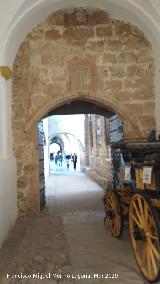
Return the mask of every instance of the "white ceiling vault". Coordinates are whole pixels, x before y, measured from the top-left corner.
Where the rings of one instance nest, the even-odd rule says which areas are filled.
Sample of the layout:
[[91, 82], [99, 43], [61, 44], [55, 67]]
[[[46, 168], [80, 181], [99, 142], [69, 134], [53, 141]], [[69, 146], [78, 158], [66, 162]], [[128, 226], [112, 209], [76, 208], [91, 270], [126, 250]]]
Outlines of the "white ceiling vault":
[[19, 46], [27, 34], [29, 32], [37, 25], [46, 19], [51, 12], [61, 9], [70, 8], [79, 6], [88, 7], [98, 7], [110, 13], [111, 17], [119, 19], [135, 24], [143, 31], [146, 36], [152, 43], [154, 50], [159, 50], [160, 42], [160, 27], [160, 0], [93, 0], [24, 0], [21, 6], [17, 7], [17, 11], [8, 24], [8, 30], [3, 41], [3, 53], [1, 53], [6, 64], [12, 65]]

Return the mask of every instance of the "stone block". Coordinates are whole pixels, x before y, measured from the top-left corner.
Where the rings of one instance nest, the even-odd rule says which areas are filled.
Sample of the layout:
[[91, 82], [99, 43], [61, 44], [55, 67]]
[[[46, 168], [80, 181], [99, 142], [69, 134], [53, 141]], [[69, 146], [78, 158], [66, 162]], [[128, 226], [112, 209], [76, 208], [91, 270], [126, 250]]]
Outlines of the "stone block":
[[27, 110], [24, 104], [25, 103], [21, 103], [17, 104], [17, 105], [16, 109], [15, 106], [13, 107], [12, 118], [14, 120], [18, 120], [20, 116], [21, 118], [22, 115], [26, 115], [27, 114]]
[[129, 77], [128, 79], [124, 79], [124, 88], [129, 89], [127, 88], [140, 89], [145, 86], [145, 82], [143, 78], [142, 79], [140, 78], [136, 79], [138, 78], [131, 78]]
[[156, 125], [155, 124], [155, 119], [153, 115], [143, 115], [142, 117], [142, 115], [138, 117], [139, 120], [141, 124], [142, 128], [151, 129], [155, 129]]
[[35, 164], [30, 162], [30, 163], [24, 165], [24, 169], [23, 170], [25, 174], [29, 173], [27, 174], [32, 174], [37, 171], [38, 162], [38, 160], [36, 164], [35, 162]]
[[105, 24], [109, 22], [110, 22], [110, 16], [107, 12], [100, 9], [96, 9], [93, 13], [94, 13], [95, 20], [95, 24]]
[[153, 62], [153, 58], [152, 51], [151, 49], [143, 49], [139, 51], [137, 55], [137, 62], [140, 63], [148, 63]]
[[143, 32], [136, 26], [133, 25], [132, 28], [132, 33], [133, 37], [137, 39], [139, 43], [139, 46], [140, 44], [142, 48], [142, 46], [145, 47], [151, 47], [151, 43], [149, 41], [145, 36]]
[[116, 55], [110, 52], [107, 52], [103, 54], [103, 63], [116, 63]]
[[143, 111], [144, 115], [154, 115], [155, 109], [155, 102], [153, 101], [154, 102], [148, 101], [150, 102], [145, 102], [143, 105]]
[[59, 32], [60, 31], [53, 29], [49, 29], [51, 30], [47, 30], [45, 33], [45, 39], [48, 40], [57, 40], [61, 38], [62, 37]]
[[52, 84], [46, 84], [44, 88], [44, 94], [48, 96], [50, 96], [54, 94], [54, 99], [56, 94], [56, 97], [59, 96], [59, 93], [63, 93], [64, 90], [66, 86], [65, 82], [66, 83], [65, 81], [64, 85], [62, 81], [61, 83], [59, 82], [56, 83], [56, 82]]
[[125, 68], [124, 67], [116, 66], [113, 66], [109, 67], [109, 69], [111, 77], [120, 77], [118, 78], [123, 77], [125, 76]]
[[[31, 65], [34, 66], [38, 66], [36, 65], [40, 66], [41, 64], [41, 55], [33, 55], [35, 56], [31, 56]], [[34, 73], [33, 76], [35, 76]], [[35, 73], [36, 73], [36, 72], [35, 71]]]
[[154, 89], [151, 87], [147, 87], [146, 84], [144, 88], [140, 88], [139, 90], [134, 90], [132, 97], [132, 99], [138, 101], [136, 100], [141, 101], [141, 99], [144, 103], [146, 101], [147, 103], [148, 99], [150, 102], [151, 98], [154, 98]]
[[121, 102], [125, 102], [132, 101], [133, 98], [134, 100], [134, 92], [133, 92], [129, 90], [119, 90], [117, 91], [112, 94], [117, 101]]
[[127, 67], [127, 76], [132, 78], [133, 77], [141, 77], [145, 74], [145, 70], [143, 65], [131, 65]]
[[[147, 91], [147, 89], [148, 89], [154, 88], [154, 82], [150, 81], [146, 81], [146, 78], [142, 77], [137, 77], [139, 78], [133, 77], [132, 79], [128, 78], [130, 79], [124, 79], [124, 88], [130, 88], [137, 89], [141, 90], [141, 92]], [[152, 91], [151, 94], [153, 93]]]
[[60, 11], [55, 12], [52, 14], [50, 16], [48, 20], [51, 25], [55, 25], [59, 26], [60, 25], [64, 25], [64, 16], [65, 12], [62, 10], [58, 10]]
[[113, 51], [117, 51], [118, 52], [123, 49], [123, 42], [122, 41], [118, 39], [119, 40], [115, 39], [108, 39], [107, 42], [107, 49]]
[[104, 86], [105, 84], [105, 90], [111, 90], [109, 89], [114, 90], [121, 90], [122, 88], [122, 81], [120, 80], [113, 80], [109, 81], [105, 81]]
[[130, 63], [135, 63], [137, 62], [137, 58], [134, 52], [123, 52], [119, 54], [117, 60], [119, 63], [129, 64]]
[[30, 181], [26, 176], [22, 176], [20, 177], [19, 177], [17, 181], [17, 185], [19, 188], [23, 189], [27, 187]]
[[143, 105], [142, 101], [140, 105], [140, 103], [138, 104], [130, 102], [132, 101], [128, 102], [126, 100], [127, 104], [126, 102], [125, 106], [128, 112], [136, 115], [138, 114], [142, 114], [143, 112]]
[[70, 42], [80, 41], [82, 42], [86, 41], [90, 38], [94, 37], [94, 32], [93, 28], [88, 27], [84, 28], [86, 27], [80, 27], [74, 28], [70, 27], [72, 28], [67, 28], [64, 32], [63, 36], [64, 40], [66, 40]]
[[65, 12], [64, 15], [64, 27], [68, 28], [69, 26], [73, 26], [74, 24], [74, 14], [73, 13]]
[[151, 46], [149, 42], [143, 37], [144, 38], [140, 37], [139, 37], [135, 35], [136, 36], [130, 36], [126, 39], [125, 43], [126, 47], [126, 49], [131, 50], [139, 50], [146, 47], [146, 48], [150, 48]]
[[84, 25], [85, 27], [87, 19], [86, 14], [87, 16], [87, 10], [82, 7], [78, 7], [80, 8], [75, 8], [73, 12], [73, 24], [76, 25]]
[[103, 27], [96, 27], [96, 35], [99, 37], [108, 37], [112, 36], [112, 25], [107, 25]]
[[40, 25], [38, 26], [32, 30], [33, 31], [29, 33], [28, 38], [30, 40], [39, 40], [43, 38], [44, 31], [43, 30], [41, 26]]
[[34, 93], [31, 100], [31, 107], [34, 108], [35, 106], [39, 107], [46, 102], [46, 96], [45, 89], [43, 93], [41, 92], [42, 93], [38, 92], [40, 93]]
[[86, 50], [89, 52], [95, 52], [95, 53], [99, 52], [103, 52], [105, 49], [106, 45], [106, 41], [103, 39], [99, 40], [91, 40], [87, 42], [86, 46]]
[[128, 36], [132, 34], [132, 26], [129, 24], [121, 21], [117, 21], [115, 24], [115, 35], [118, 36]]
[[90, 13], [88, 12], [86, 16], [86, 25], [89, 26], [94, 26], [96, 21], [95, 18], [94, 12], [93, 14], [92, 12]]

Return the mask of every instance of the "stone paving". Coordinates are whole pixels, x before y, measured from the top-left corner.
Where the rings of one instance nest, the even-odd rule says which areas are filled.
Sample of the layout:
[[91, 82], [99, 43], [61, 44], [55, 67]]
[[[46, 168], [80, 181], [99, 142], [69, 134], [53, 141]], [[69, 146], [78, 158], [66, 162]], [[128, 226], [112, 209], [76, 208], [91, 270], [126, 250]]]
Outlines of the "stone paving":
[[[95, 183], [81, 173], [65, 172], [57, 173], [51, 174], [48, 180], [47, 187], [47, 206], [38, 217], [30, 218], [19, 219], [10, 237], [3, 247], [0, 254], [0, 284], [20, 283], [25, 284], [31, 283], [62, 284], [72, 283], [77, 284], [110, 284], [115, 283], [119, 284], [123, 283], [130, 284], [134, 283], [139, 284], [145, 283], [138, 270], [133, 256], [129, 240], [128, 230], [126, 226], [121, 240], [113, 238], [110, 233], [104, 229], [103, 221], [104, 217], [104, 211], [102, 202], [103, 190]], [[31, 279], [14, 279], [15, 275], [22, 277], [32, 275]], [[38, 278], [32, 279], [34, 275]]]

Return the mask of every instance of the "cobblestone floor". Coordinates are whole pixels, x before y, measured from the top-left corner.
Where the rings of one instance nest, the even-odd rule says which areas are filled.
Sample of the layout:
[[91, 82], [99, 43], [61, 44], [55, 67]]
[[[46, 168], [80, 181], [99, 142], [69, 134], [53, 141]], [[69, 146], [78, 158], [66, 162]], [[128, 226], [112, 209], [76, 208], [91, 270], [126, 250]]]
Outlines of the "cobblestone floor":
[[[62, 284], [72, 283], [77, 284], [110, 284], [115, 283], [119, 284], [123, 283], [130, 284], [134, 283], [139, 284], [145, 283], [144, 279], [142, 279], [135, 263], [130, 245], [127, 226], [121, 240], [114, 239], [108, 231], [106, 232], [103, 225], [104, 211], [102, 201], [103, 191], [99, 186], [81, 173], [66, 172], [56, 173], [49, 177], [47, 185], [47, 206], [38, 217], [31, 218], [19, 219], [10, 237], [2, 249], [0, 255], [0, 283], [5, 284], [12, 283], [16, 284], [18, 283], [27, 284], [48, 283], [53, 284], [57, 283]], [[35, 275], [35, 279], [14, 279], [15, 275], [24, 276]], [[116, 278], [106, 278], [114, 276]]]

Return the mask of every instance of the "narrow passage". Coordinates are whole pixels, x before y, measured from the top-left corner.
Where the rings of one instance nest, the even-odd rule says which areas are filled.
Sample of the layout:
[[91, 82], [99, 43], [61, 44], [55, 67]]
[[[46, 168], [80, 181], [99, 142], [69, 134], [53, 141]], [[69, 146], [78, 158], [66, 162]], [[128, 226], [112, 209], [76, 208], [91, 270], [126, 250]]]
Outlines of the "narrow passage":
[[[124, 234], [121, 240], [113, 238], [110, 233], [104, 229], [103, 222], [105, 213], [102, 201], [103, 193], [102, 188], [92, 181], [82, 173], [64, 172], [57, 172], [50, 175], [46, 187], [47, 201], [47, 205], [40, 215], [36, 217], [19, 219], [10, 237], [2, 249], [0, 255], [0, 283], [4, 284], [9, 283], [20, 283], [24, 284], [33, 283], [54, 283], [95, 284], [110, 284], [115, 283], [119, 284], [123, 283], [130, 284], [135, 283], [137, 284], [144, 283], [137, 268], [132, 252], [129, 240], [128, 228], [126, 226]], [[14, 277], [17, 276], [28, 276], [33, 274], [44, 278], [19, 279]], [[62, 275], [62, 280], [57, 277]], [[114, 276], [117, 278], [109, 278]]]

